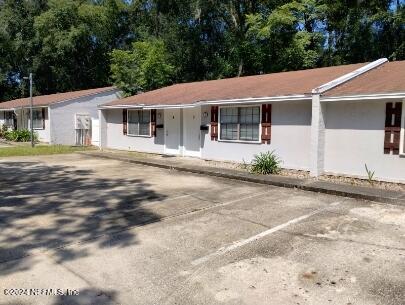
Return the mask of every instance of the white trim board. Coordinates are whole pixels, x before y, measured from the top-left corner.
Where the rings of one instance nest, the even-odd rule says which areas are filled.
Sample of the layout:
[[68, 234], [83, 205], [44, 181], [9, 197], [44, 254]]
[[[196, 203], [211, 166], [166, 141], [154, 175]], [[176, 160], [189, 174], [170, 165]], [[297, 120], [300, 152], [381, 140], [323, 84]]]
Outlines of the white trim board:
[[273, 97], [253, 98], [230, 99], [226, 100], [198, 101], [200, 102], [185, 104], [159, 105], [160, 104], [152, 105], [127, 105], [105, 106], [99, 106], [99, 109], [129, 109], [133, 108], [146, 109], [166, 109], [187, 108], [198, 107], [206, 105], [216, 105], [251, 104], [258, 104], [270, 102], [285, 101], [289, 101], [312, 100], [312, 96], [308, 95], [293, 95], [289, 96], [277, 96]]
[[[69, 102], [88, 97], [95, 96], [114, 91], [119, 92], [119, 89], [115, 88], [110, 88], [100, 92], [88, 94], [73, 98], [69, 99], [61, 100], [53, 102], [52, 103], [43, 105], [44, 104], [34, 105], [33, 104], [33, 108], [48, 108], [54, 105], [57, 105], [62, 103]], [[17, 107], [5, 109], [0, 109], [0, 111], [14, 110], [21, 109], [25, 109], [30, 108], [30, 104], [26, 105], [25, 105]], [[33, 96], [34, 101], [37, 97], [42, 97], [40, 96]]]
[[[151, 126], [152, 122], [151, 123], [152, 114], [151, 110], [139, 109], [128, 109], [127, 114], [127, 121], [126, 126], [127, 124], [127, 132], [126, 136], [131, 137], [137, 137], [148, 138], [152, 138], [152, 130]], [[129, 112], [131, 111], [149, 111], [149, 134], [147, 135], [143, 135], [137, 134], [139, 135], [131, 134], [129, 132]], [[140, 129], [140, 122], [138, 122], [138, 132]]]
[[[231, 105], [227, 105], [225, 106], [219, 106], [218, 111], [218, 141], [221, 142], [237, 143], [254, 144], [262, 144], [262, 137], [261, 139], [262, 131], [262, 107], [259, 106], [261, 105], [238, 105], [233, 106]], [[238, 118], [239, 120], [239, 108], [247, 108], [250, 107], [258, 107], [259, 109], [259, 124], [258, 122], [259, 127], [258, 140], [251, 140], [253, 141], [245, 140], [241, 140], [239, 139], [235, 140], [225, 139], [221, 139], [221, 131], [222, 127], [221, 118], [221, 110], [225, 108], [238, 108]], [[240, 139], [240, 124], [242, 124], [238, 121], [237, 126], [238, 124], [238, 136]]]
[[342, 101], [371, 100], [377, 100], [396, 99], [400, 99], [405, 98], [405, 92], [401, 92], [397, 93], [383, 93], [379, 94], [363, 95], [357, 95], [341, 96], [321, 97], [321, 102], [337, 102]]
[[312, 90], [313, 95], [314, 94], [321, 94], [336, 87], [353, 79], [379, 66], [389, 61], [386, 57], [381, 59], [377, 60], [366, 65], [352, 72], [346, 74], [340, 77], [320, 86]]

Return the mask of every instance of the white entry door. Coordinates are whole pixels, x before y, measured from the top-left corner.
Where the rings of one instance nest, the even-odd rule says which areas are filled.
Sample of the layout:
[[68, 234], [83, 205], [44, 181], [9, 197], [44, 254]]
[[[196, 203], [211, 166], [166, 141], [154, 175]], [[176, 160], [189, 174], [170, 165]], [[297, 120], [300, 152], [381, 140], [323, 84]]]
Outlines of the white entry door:
[[181, 134], [180, 127], [180, 109], [164, 109], [164, 122], [165, 144], [165, 153], [168, 154], [177, 155], [181, 154], [180, 143]]
[[201, 123], [201, 107], [196, 107], [192, 108], [187, 108], [183, 110], [184, 132], [184, 150], [183, 152], [184, 156], [201, 157], [201, 133], [200, 129]]
[[91, 138], [91, 142], [93, 146], [100, 146], [100, 128], [99, 119], [96, 119], [92, 118], [91, 121], [92, 121], [91, 128], [91, 132], [92, 136]]

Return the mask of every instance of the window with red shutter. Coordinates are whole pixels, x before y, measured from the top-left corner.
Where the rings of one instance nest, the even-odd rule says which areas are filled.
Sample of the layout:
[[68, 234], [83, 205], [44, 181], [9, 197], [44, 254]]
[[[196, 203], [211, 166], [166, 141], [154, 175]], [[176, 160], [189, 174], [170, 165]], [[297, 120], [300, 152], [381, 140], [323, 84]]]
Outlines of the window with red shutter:
[[262, 143], [265, 144], [270, 144], [271, 140], [271, 127], [272, 117], [271, 119], [272, 113], [272, 105], [270, 104], [263, 104], [262, 107]]
[[123, 134], [126, 135], [127, 135], [127, 123], [128, 113], [127, 109], [123, 109]]
[[218, 139], [218, 106], [212, 106], [211, 109], [211, 140], [213, 141], [217, 141]]
[[398, 102], [399, 103], [390, 103], [392, 102], [386, 104], [386, 110], [385, 129], [384, 152], [386, 154], [391, 154], [397, 155], [399, 154], [400, 146], [401, 121], [402, 117], [402, 103]]
[[152, 137], [156, 137], [156, 116], [157, 112], [156, 109], [152, 109], [154, 110], [151, 110], [151, 133]]

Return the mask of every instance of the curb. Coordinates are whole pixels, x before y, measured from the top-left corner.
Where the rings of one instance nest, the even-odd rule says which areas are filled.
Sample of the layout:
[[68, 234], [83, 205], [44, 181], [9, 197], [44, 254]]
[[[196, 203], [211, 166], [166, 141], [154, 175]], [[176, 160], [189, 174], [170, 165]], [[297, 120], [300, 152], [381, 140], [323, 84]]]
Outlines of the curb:
[[214, 169], [185, 167], [178, 165], [168, 165], [157, 162], [141, 160], [137, 159], [111, 155], [100, 153], [77, 152], [78, 154], [105, 159], [116, 160], [129, 163], [177, 171], [215, 177], [267, 185], [286, 188], [295, 189], [338, 196], [390, 204], [399, 205], [405, 205], [405, 194], [400, 192], [391, 192], [395, 196], [389, 197], [383, 194], [384, 190], [377, 190], [364, 187], [356, 187], [358, 191], [350, 190], [352, 191], [344, 190], [345, 185], [340, 185], [328, 182], [318, 181], [311, 181], [295, 178], [272, 176], [258, 176], [247, 173], [237, 173], [230, 170], [224, 170], [218, 171]]

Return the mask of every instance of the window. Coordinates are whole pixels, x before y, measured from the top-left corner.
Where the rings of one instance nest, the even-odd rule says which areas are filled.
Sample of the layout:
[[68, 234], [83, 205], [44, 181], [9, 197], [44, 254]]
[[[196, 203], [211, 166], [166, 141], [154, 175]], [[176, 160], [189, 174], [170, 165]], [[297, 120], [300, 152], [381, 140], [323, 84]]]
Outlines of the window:
[[221, 108], [220, 111], [221, 134], [220, 139], [225, 140], [238, 140], [238, 108]]
[[33, 128], [36, 129], [44, 129], [44, 122], [45, 118], [44, 117], [44, 113], [43, 109], [33, 109]]
[[129, 110], [128, 113], [128, 135], [137, 136], [149, 136], [151, 135], [150, 131], [151, 111], [149, 110]]
[[4, 125], [8, 127], [14, 127], [14, 115], [13, 111], [7, 111], [5, 112], [4, 113]]
[[259, 105], [254, 107], [226, 107], [220, 108], [220, 140], [243, 141], [259, 141], [260, 125], [260, 109]]

